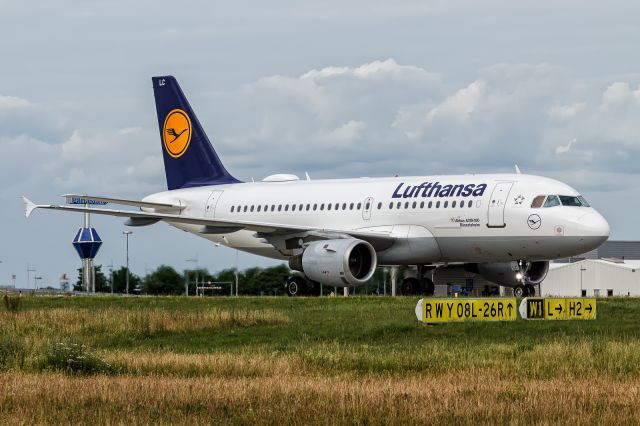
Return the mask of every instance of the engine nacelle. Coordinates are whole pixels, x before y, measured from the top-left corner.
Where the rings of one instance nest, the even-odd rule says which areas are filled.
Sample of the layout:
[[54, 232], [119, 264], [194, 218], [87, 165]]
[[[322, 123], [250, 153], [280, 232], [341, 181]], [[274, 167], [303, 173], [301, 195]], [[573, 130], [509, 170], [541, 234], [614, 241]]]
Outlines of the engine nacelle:
[[464, 266], [466, 270], [477, 273], [487, 280], [502, 286], [510, 287], [514, 287], [521, 284], [537, 284], [543, 281], [547, 274], [549, 269], [549, 261], [524, 262], [521, 266], [517, 261], [505, 262], [467, 265]]
[[332, 286], [356, 286], [366, 283], [374, 274], [377, 264], [377, 257], [374, 248], [366, 241], [351, 238], [349, 239], [340, 239], [316, 241], [309, 244], [301, 255], [289, 258], [289, 267], [302, 272], [311, 280]]

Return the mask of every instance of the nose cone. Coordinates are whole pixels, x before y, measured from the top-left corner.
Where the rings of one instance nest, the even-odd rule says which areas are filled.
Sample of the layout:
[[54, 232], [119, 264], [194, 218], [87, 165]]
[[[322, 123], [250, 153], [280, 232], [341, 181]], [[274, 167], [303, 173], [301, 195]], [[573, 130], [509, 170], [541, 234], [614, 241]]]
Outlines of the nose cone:
[[609, 238], [610, 228], [608, 222], [598, 213], [594, 211], [586, 214], [578, 219], [579, 226], [580, 235], [588, 238], [595, 248], [599, 246]]

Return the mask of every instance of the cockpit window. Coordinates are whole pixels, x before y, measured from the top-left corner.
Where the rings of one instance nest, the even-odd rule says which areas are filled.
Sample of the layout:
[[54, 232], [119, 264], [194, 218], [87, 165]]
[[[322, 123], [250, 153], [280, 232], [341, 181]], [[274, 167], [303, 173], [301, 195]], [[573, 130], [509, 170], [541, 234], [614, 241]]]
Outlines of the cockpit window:
[[578, 198], [584, 207], [591, 207], [589, 203], [585, 200], [583, 196], [578, 196]]
[[560, 201], [556, 195], [549, 195], [546, 200], [543, 207], [547, 208], [548, 207], [552, 207], [560, 205]]
[[581, 207], [582, 203], [578, 196], [566, 196], [560, 195], [559, 197], [561, 202], [563, 206], [568, 206]]
[[542, 207], [544, 201], [546, 196], [544, 195], [539, 195], [534, 198], [531, 205], [531, 208], [538, 208]]

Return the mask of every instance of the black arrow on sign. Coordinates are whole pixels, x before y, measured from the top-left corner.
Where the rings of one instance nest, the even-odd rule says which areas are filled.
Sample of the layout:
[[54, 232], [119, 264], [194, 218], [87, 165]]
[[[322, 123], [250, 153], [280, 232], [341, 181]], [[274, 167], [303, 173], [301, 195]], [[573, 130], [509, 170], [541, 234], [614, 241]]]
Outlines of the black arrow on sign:
[[591, 305], [587, 305], [587, 308], [586, 306], [585, 311], [588, 311], [589, 313], [589, 315], [592, 311], [592, 307]]
[[561, 305], [558, 306], [554, 309], [560, 313], [562, 313], [563, 309]]
[[509, 312], [509, 316], [511, 316], [511, 312], [513, 308], [513, 307], [510, 302], [509, 304], [508, 302], [507, 307], [507, 308]]

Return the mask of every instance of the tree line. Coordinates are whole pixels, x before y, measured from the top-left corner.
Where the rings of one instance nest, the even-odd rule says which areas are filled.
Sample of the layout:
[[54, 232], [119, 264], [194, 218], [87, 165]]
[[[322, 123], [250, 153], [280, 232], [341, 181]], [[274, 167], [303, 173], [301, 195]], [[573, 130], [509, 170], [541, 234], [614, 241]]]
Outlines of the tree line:
[[[183, 295], [185, 291], [185, 282], [188, 282], [189, 295], [196, 295], [196, 279], [200, 289], [205, 286], [204, 295], [229, 295], [235, 292], [236, 272], [235, 268], [224, 269], [216, 273], [210, 273], [206, 268], [190, 269], [179, 272], [169, 265], [162, 265], [144, 276], [129, 273], [129, 294], [165, 295]], [[238, 295], [271, 295], [279, 296], [286, 295], [286, 280], [291, 274], [291, 270], [284, 264], [267, 268], [253, 267], [238, 272]], [[111, 283], [113, 283], [113, 293], [126, 293], [126, 268], [122, 267], [111, 272], [103, 270], [103, 265], [95, 265], [95, 286], [96, 292], [105, 293], [111, 293]], [[364, 286], [359, 287], [351, 291], [357, 294], [375, 294], [382, 293], [385, 278], [382, 269], [378, 268], [372, 280]], [[83, 291], [82, 269], [78, 269], [78, 277], [73, 289], [77, 291]], [[324, 289], [325, 295], [333, 290], [333, 286]], [[337, 290], [342, 294], [342, 289]]]

